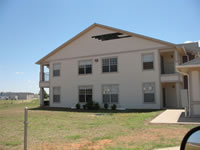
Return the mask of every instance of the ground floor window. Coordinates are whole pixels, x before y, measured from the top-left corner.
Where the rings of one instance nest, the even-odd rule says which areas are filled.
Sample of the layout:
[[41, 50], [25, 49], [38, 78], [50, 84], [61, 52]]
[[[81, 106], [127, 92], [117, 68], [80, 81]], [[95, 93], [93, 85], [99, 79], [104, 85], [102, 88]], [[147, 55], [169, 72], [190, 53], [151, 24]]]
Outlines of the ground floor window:
[[91, 86], [80, 86], [79, 89], [79, 102], [87, 102], [92, 101], [92, 91], [93, 93], [92, 88]]
[[143, 83], [143, 88], [144, 98], [144, 102], [147, 103], [154, 103], [155, 101], [155, 83]]
[[53, 102], [55, 103], [59, 103], [60, 101], [60, 95], [61, 91], [60, 93], [61, 89], [60, 87], [53, 87]]
[[103, 85], [102, 89], [103, 88], [102, 92], [103, 90], [103, 103], [118, 103], [119, 99], [119, 89], [118, 85]]

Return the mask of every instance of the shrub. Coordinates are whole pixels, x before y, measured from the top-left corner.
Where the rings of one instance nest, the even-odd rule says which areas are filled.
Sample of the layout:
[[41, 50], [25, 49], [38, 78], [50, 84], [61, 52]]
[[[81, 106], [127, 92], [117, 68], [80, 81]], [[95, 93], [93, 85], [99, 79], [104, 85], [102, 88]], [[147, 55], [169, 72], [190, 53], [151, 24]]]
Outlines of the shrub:
[[93, 101], [88, 101], [86, 104], [87, 109], [90, 110], [94, 109], [94, 105]]
[[88, 101], [84, 106], [83, 104], [83, 109], [87, 110], [85, 109], [90, 110], [95, 110], [96, 108], [96, 110], [100, 109], [100, 105], [96, 102], [92, 101]]
[[116, 104], [113, 104], [111, 107], [112, 110], [116, 110]]
[[94, 105], [94, 109], [98, 110], [99, 108], [100, 110], [100, 106], [99, 103], [96, 102]]
[[84, 106], [83, 104], [83, 109], [86, 110], [87, 108], [86, 103]]
[[106, 102], [104, 105], [105, 110], [106, 109], [108, 109], [108, 104]]
[[80, 104], [77, 103], [76, 105], [76, 109], [80, 109]]

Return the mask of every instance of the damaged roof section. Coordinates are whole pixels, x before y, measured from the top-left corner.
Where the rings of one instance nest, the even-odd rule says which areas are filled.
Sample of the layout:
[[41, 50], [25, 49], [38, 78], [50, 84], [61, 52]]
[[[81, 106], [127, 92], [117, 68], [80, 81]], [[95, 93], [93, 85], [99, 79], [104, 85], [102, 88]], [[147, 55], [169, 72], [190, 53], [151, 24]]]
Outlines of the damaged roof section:
[[190, 54], [198, 55], [200, 52], [200, 48], [198, 44], [198, 42], [193, 42], [191, 43], [177, 44], [178, 47], [182, 47], [182, 45], [185, 49], [187, 53], [192, 53]]
[[116, 39], [125, 38], [131, 37], [133, 36], [122, 34], [124, 33], [117, 32], [116, 33], [112, 33], [99, 35], [93, 36], [91, 37], [102, 41], [112, 40]]

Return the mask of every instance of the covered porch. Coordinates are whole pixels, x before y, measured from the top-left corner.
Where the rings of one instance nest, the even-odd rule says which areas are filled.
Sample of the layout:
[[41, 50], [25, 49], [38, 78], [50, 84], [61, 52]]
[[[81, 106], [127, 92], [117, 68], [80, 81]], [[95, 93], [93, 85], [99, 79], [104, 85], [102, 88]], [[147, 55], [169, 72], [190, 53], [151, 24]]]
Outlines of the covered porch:
[[180, 82], [163, 82], [162, 84], [161, 82], [161, 87], [162, 99], [161, 97], [162, 101], [162, 104], [163, 108], [168, 108], [173, 109], [178, 108], [182, 108], [182, 104], [180, 100], [180, 90], [181, 86], [182, 86]]
[[49, 76], [50, 78], [49, 71], [49, 64], [41, 64], [40, 67], [40, 84], [39, 82], [40, 90], [40, 106], [49, 106], [50, 102], [49, 99], [49, 95], [50, 91], [49, 90], [50, 85]]
[[187, 113], [189, 117], [200, 117], [200, 58], [198, 57], [188, 62], [176, 67], [178, 71], [182, 74], [187, 76], [188, 78], [188, 96], [186, 106], [186, 113]]

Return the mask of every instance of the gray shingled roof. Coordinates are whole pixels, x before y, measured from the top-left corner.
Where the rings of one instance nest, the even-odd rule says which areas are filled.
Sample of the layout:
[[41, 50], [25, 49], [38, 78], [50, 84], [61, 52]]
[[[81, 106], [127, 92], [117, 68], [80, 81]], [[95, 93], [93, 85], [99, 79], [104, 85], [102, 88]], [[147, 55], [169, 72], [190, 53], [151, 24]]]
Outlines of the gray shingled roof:
[[198, 42], [192, 42], [194, 43], [189, 43], [177, 44], [177, 46], [184, 46], [185, 50], [188, 52], [196, 54], [200, 52], [200, 48], [198, 44]]
[[194, 59], [183, 64], [181, 66], [194, 65], [200, 65], [200, 57], [198, 57]]

